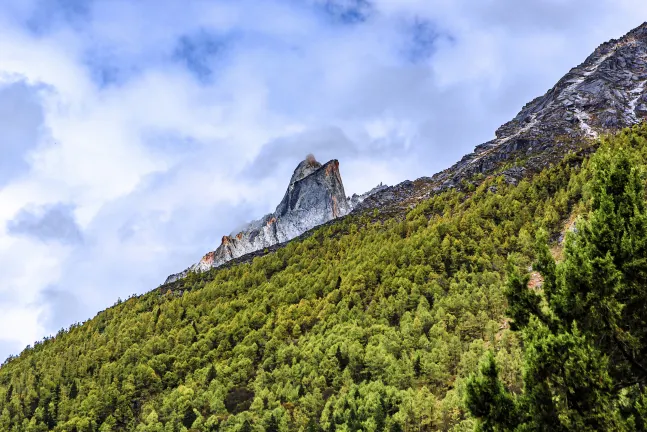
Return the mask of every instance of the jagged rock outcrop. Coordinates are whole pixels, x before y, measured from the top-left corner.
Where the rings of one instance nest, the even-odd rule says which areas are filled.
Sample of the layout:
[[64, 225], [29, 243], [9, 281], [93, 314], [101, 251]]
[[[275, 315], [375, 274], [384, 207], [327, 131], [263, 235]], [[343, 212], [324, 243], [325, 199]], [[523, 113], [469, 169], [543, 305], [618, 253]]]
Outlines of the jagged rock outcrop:
[[323, 165], [316, 161], [311, 154], [299, 164], [292, 175], [288, 188], [282, 200], [274, 212], [265, 216], [261, 219], [251, 223], [243, 230], [235, 235], [224, 236], [220, 246], [214, 251], [207, 253], [200, 261], [183, 272], [169, 276], [165, 283], [173, 282], [185, 276], [191, 271], [204, 271], [221, 265], [233, 259], [292, 239], [313, 228], [350, 212], [351, 207], [346, 197], [337, 160], [332, 160]]
[[[407, 181], [376, 193], [359, 204], [354, 210], [359, 211], [372, 208], [404, 207], [431, 194], [459, 185], [462, 180], [470, 179], [476, 174], [493, 172], [508, 160], [514, 158], [526, 160], [525, 165], [529, 172], [546, 164], [558, 160], [584, 140], [597, 138], [601, 134], [615, 131], [644, 121], [647, 117], [647, 22], [620, 38], [612, 40], [601, 45], [580, 65], [572, 69], [548, 92], [525, 105], [515, 118], [503, 125], [496, 131], [494, 139], [476, 147], [474, 152], [467, 155], [451, 167], [429, 178], [422, 178], [413, 182]], [[509, 181], [517, 181], [524, 173], [517, 167], [503, 173]]]
[[388, 186], [381, 183], [367, 192], [360, 194], [353, 194], [348, 200], [350, 204], [351, 208], [355, 208], [361, 204], [365, 200], [369, 197], [375, 194], [388, 188]]

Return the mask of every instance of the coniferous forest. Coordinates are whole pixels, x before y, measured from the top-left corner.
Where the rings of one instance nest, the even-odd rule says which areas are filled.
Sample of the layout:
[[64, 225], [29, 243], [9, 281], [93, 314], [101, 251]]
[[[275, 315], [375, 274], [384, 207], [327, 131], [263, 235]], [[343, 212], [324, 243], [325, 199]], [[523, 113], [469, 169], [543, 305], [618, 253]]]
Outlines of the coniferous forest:
[[645, 204], [645, 174], [647, 166], [647, 126], [636, 126], [570, 153], [563, 160], [517, 183], [506, 181], [503, 175], [476, 176], [459, 187], [434, 195], [400, 217], [374, 211], [348, 216], [253, 262], [211, 270], [115, 304], [92, 319], [35, 344], [0, 367], [0, 431], [138, 432], [237, 431], [530, 431], [645, 430], [647, 414], [647, 215]]

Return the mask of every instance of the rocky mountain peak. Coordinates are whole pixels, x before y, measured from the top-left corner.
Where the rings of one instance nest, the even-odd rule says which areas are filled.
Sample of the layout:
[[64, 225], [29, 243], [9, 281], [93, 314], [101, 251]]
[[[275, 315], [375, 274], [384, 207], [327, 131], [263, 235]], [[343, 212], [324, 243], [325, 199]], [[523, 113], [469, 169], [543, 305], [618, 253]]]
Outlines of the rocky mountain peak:
[[615, 131], [644, 121], [647, 116], [647, 22], [620, 38], [611, 40], [601, 45], [579, 65], [573, 68], [543, 95], [526, 104], [514, 118], [500, 127], [495, 134], [496, 138], [476, 147], [474, 152], [466, 156], [458, 163], [436, 177], [450, 183], [475, 173], [491, 171], [502, 160], [522, 154], [525, 158], [548, 153], [564, 154], [570, 147], [571, 143], [596, 138], [601, 134]]
[[256, 221], [251, 222], [246, 228], [234, 235], [223, 236], [220, 246], [215, 250], [206, 254], [199, 262], [182, 272], [168, 277], [166, 283], [172, 282], [187, 275], [191, 271], [204, 271], [221, 265], [231, 260], [290, 240], [317, 226], [347, 214], [351, 211], [351, 205], [346, 197], [337, 159], [322, 165], [312, 155], [308, 155], [296, 168], [291, 178], [284, 196], [275, 211]]
[[316, 159], [313, 154], [308, 154], [304, 160], [298, 164], [298, 165], [295, 169], [290, 181], [289, 187], [293, 186], [295, 182], [300, 180], [309, 175], [315, 171], [322, 166]]

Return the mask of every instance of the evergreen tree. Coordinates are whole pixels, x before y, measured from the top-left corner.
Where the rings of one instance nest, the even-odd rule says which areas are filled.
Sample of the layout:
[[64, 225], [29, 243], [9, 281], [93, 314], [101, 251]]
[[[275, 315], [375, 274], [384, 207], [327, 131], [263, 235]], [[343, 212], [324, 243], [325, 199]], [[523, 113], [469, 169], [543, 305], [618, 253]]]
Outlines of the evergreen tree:
[[503, 384], [499, 381], [497, 368], [493, 353], [489, 351], [485, 360], [481, 366], [480, 372], [476, 377], [472, 377], [467, 384], [467, 398], [466, 403], [467, 407], [473, 415], [484, 420], [479, 426], [480, 430], [487, 432], [499, 430], [507, 430], [514, 424], [515, 412], [516, 408], [511, 395], [504, 389]]
[[278, 421], [275, 415], [271, 414], [269, 418], [265, 427], [265, 431], [268, 432], [279, 432], [280, 430]]
[[197, 417], [197, 415], [194, 410], [191, 406], [186, 406], [184, 414], [182, 419], [182, 423], [188, 430], [192, 426]]
[[341, 351], [340, 346], [337, 346], [337, 348], [335, 356], [338, 362], [340, 370], [344, 370], [347, 367], [348, 363], [348, 357], [344, 355]]
[[403, 432], [403, 429], [400, 423], [396, 421], [392, 423], [390, 428], [390, 432]]
[[318, 423], [316, 419], [312, 418], [308, 421], [306, 432], [318, 432], [322, 431], [322, 430]]
[[251, 423], [248, 419], [245, 419], [239, 430], [239, 432], [252, 432], [253, 430]]
[[415, 358], [413, 367], [415, 376], [418, 377], [420, 376], [422, 371], [421, 362], [420, 356], [419, 355]]
[[215, 369], [213, 365], [210, 366], [205, 379], [205, 384], [208, 385], [216, 378], [217, 374]]
[[69, 391], [69, 397], [70, 399], [74, 399], [77, 397], [78, 393], [78, 387], [76, 381], [77, 380], [73, 380]]

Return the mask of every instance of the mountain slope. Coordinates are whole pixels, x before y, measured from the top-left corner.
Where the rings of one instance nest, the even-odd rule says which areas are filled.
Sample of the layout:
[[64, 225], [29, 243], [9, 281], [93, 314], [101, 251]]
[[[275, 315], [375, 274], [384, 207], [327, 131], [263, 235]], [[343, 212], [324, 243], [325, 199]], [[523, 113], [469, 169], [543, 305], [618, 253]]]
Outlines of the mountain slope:
[[241, 430], [247, 420], [255, 430], [264, 430], [274, 416], [284, 430], [331, 428], [331, 422], [358, 431], [362, 423], [409, 426], [423, 424], [426, 431], [470, 424], [460, 405], [460, 387], [488, 345], [494, 344], [501, 349], [510, 386], [519, 386], [517, 340], [505, 330], [503, 286], [506, 255], [511, 252], [528, 252], [530, 235], [539, 225], [558, 230], [560, 218], [533, 218], [548, 211], [566, 214], [580, 191], [568, 188], [572, 169], [582, 161], [576, 157], [564, 165], [516, 188], [491, 178], [473, 195], [448, 190], [419, 205], [402, 223], [391, 219], [384, 224], [355, 216], [317, 230], [312, 236], [249, 263], [189, 275], [177, 290], [155, 291], [126, 301], [98, 315], [94, 319], [22, 353], [0, 369], [0, 406], [7, 414], [0, 418], [0, 429], [8, 429], [26, 420], [59, 426], [59, 430], [113, 430], [211, 430]]
[[[467, 180], [478, 174], [490, 174], [515, 159], [525, 159], [524, 169], [538, 171], [559, 160], [567, 153], [577, 148], [579, 143], [644, 121], [647, 116], [647, 22], [620, 38], [603, 43], [581, 64], [570, 71], [548, 92], [525, 105], [515, 118], [503, 125], [496, 131], [494, 139], [476, 147], [474, 152], [467, 155], [454, 165], [430, 178], [419, 179], [415, 185], [411, 182], [405, 182], [387, 189], [371, 197], [358, 207], [358, 211], [371, 208], [402, 207], [439, 191], [458, 186], [462, 180]], [[513, 169], [508, 176], [518, 179], [523, 173]]]
[[[575, 109], [555, 107], [562, 96], [584, 91], [579, 86], [599, 73], [628, 46], [611, 41], [617, 48], [608, 57], [600, 47], [578, 70], [585, 79], [569, 90], [551, 92], [523, 108], [537, 117], [537, 123], [513, 120], [490, 145], [484, 145], [451, 169], [437, 175], [377, 191], [348, 216], [334, 220], [268, 254], [243, 263], [196, 272], [146, 294], [119, 303], [86, 322], [36, 344], [0, 367], [0, 431], [84, 431], [415, 430], [468, 430], [474, 425], [461, 401], [467, 376], [476, 370], [483, 352], [495, 349], [503, 381], [512, 392], [521, 392], [520, 341], [508, 328], [503, 290], [506, 262], [511, 253], [525, 267], [533, 260], [534, 233], [543, 228], [557, 240], [570, 216], [587, 209], [582, 191], [591, 171], [586, 158], [596, 147], [580, 123], [564, 123], [562, 117]], [[647, 160], [647, 126], [640, 126], [609, 141], [608, 146], [631, 144]], [[632, 101], [615, 92], [602, 92], [595, 112], [632, 106]], [[589, 105], [581, 105], [592, 114], [586, 123], [598, 133], [616, 128], [597, 122]], [[292, 177], [293, 193], [299, 181], [324, 168], [313, 166]], [[279, 209], [298, 208], [289, 190]], [[617, 76], [627, 75], [626, 70], [610, 68]], [[641, 57], [641, 47], [627, 53]], [[642, 42], [644, 33], [641, 28], [634, 32]], [[638, 69], [626, 60], [631, 75]], [[619, 121], [634, 121], [624, 114]]]

